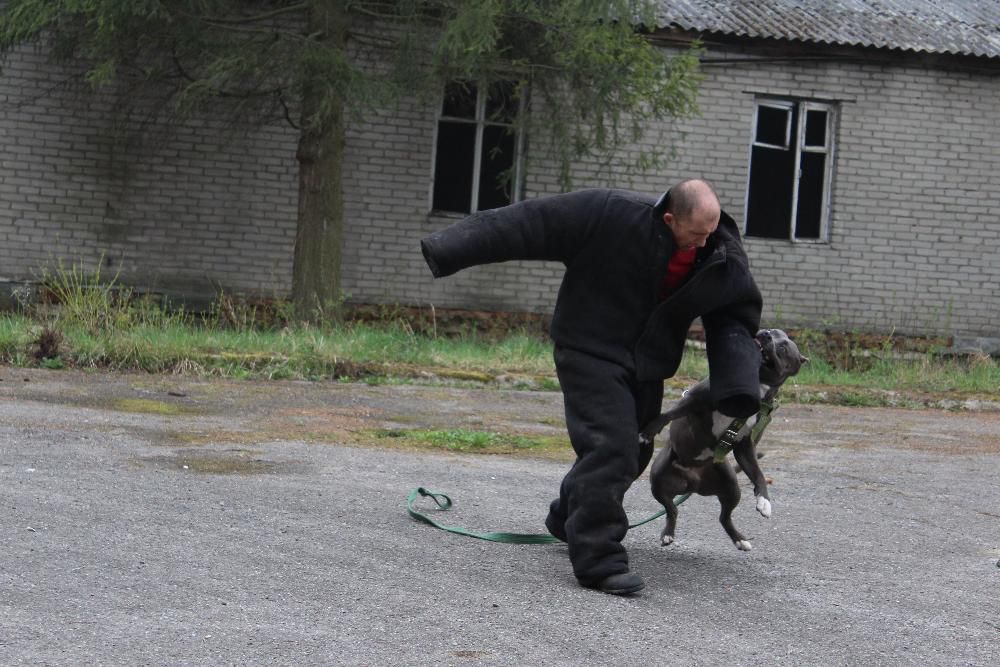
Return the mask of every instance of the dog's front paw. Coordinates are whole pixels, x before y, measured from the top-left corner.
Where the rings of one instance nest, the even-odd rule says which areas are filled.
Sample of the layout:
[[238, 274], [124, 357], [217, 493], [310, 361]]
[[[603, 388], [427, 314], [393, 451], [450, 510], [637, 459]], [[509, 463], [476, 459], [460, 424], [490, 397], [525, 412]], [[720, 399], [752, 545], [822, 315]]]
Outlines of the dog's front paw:
[[668, 546], [673, 543], [675, 539], [674, 536], [665, 534], [661, 536], [661, 546]]
[[750, 542], [746, 540], [739, 540], [734, 542], [735, 546], [742, 551], [752, 551], [752, 546]]
[[766, 498], [762, 496], [757, 497], [756, 507], [757, 511], [765, 518], [770, 518], [772, 513], [772, 509], [770, 501]]

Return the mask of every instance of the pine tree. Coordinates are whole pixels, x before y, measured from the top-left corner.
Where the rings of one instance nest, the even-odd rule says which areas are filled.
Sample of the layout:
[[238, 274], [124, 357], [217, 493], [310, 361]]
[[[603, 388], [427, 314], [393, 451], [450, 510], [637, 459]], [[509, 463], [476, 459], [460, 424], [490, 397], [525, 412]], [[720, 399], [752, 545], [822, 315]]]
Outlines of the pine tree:
[[[136, 99], [135, 89], [152, 87], [168, 92], [174, 119], [203, 112], [206, 101], [227, 98], [244, 119], [283, 118], [298, 129], [299, 199], [292, 297], [300, 316], [324, 315], [338, 300], [344, 214], [342, 179], [345, 133], [352, 120], [374, 109], [388, 109], [403, 95], [438, 93], [448, 80], [488, 81], [515, 76], [543, 103], [522, 122], [546, 136], [568, 187], [571, 162], [582, 155], [609, 152], [640, 137], [647, 121], [693, 114], [698, 82], [697, 61], [692, 51], [668, 58], [647, 39], [646, 30], [655, 24], [655, 2], [640, 0], [7, 0], [0, 11], [0, 53], [32, 40], [44, 45], [59, 57], [88, 64], [82, 75], [95, 87], [114, 86]], [[373, 58], [384, 66], [370, 67]]]

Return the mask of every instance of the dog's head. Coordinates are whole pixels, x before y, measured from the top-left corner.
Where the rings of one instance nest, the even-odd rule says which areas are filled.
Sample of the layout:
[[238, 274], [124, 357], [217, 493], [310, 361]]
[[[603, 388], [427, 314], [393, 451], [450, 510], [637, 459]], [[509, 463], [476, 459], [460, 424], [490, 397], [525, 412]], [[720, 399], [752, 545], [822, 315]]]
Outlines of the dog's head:
[[796, 344], [788, 336], [785, 332], [779, 329], [762, 329], [756, 335], [756, 340], [761, 350], [762, 358], [759, 377], [762, 383], [773, 387], [779, 386], [789, 378], [797, 374], [803, 364], [810, 360], [801, 354]]

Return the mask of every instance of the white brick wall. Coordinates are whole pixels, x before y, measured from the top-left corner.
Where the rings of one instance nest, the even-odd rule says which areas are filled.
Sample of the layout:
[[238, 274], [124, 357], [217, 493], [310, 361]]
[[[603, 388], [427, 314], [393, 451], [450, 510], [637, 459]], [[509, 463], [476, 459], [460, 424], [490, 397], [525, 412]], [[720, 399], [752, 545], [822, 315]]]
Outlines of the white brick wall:
[[47, 57], [28, 47], [9, 56], [0, 73], [0, 254], [0, 280], [11, 282], [34, 278], [60, 260], [95, 271], [102, 255], [106, 263], [105, 274], [120, 270], [124, 281], [153, 288], [214, 295], [216, 288], [284, 295], [289, 288], [296, 205], [295, 132], [280, 126], [232, 131], [220, 120], [191, 121], [166, 134], [155, 126], [142, 130], [143, 144], [116, 126], [112, 95], [88, 90], [70, 82], [67, 69], [50, 63]]
[[[847, 329], [988, 336], [1000, 336], [1000, 196], [1000, 81], [995, 74], [895, 65], [804, 61], [746, 63], [706, 68], [698, 118], [657, 129], [646, 148], [668, 141], [677, 153], [663, 171], [631, 176], [620, 167], [583, 161], [576, 166], [576, 187], [615, 186], [656, 193], [684, 176], [703, 176], [715, 182], [727, 211], [742, 223], [755, 93], [840, 101], [829, 244], [748, 239], [747, 247], [766, 301], [765, 319], [770, 323], [824, 325]], [[169, 133], [148, 127], [143, 145], [126, 141], [114, 127], [110, 96], [76, 89], [66, 83], [68, 72], [29, 48], [10, 55], [0, 77], [0, 282], [28, 280], [59, 258], [94, 266], [103, 254], [128, 282], [150, 287], [211, 296], [216, 289], [283, 297], [289, 290], [297, 201], [296, 131], [282, 124], [231, 132], [222, 119], [191, 121]], [[471, 269], [448, 279], [432, 280], [419, 252], [419, 238], [458, 219], [428, 215], [434, 131], [434, 104], [407, 99], [391, 113], [372, 114], [352, 127], [348, 138], [345, 189], [347, 225], [344, 248], [343, 289], [353, 301], [545, 312], [553, 306], [561, 275], [560, 265], [519, 262]], [[528, 165], [524, 188], [528, 197], [559, 192], [555, 165], [541, 157], [544, 137], [530, 138], [536, 156]]]
[[[762, 239], [746, 240], [753, 268], [765, 298], [765, 321], [789, 326], [804, 325], [886, 332], [1000, 336], [1000, 131], [1000, 82], [995, 71], [981, 74], [955, 70], [930, 70], [914, 65], [867, 65], [804, 61], [798, 64], [758, 62], [707, 68], [699, 101], [701, 117], [676, 124], [676, 156], [660, 173], [630, 176], [597, 173], [591, 165], [580, 165], [577, 185], [622, 186], [653, 193], [686, 176], [701, 176], [715, 182], [727, 211], [743, 224], [753, 103], [757, 94], [840, 101], [834, 166], [830, 243], [803, 243]], [[489, 267], [446, 280], [463, 285], [434, 286], [416, 297], [440, 305], [469, 306], [483, 298], [491, 306], [514, 310], [538, 291], [539, 275], [518, 277], [518, 269]], [[556, 191], [554, 170], [535, 167], [527, 182], [529, 196]], [[544, 311], [552, 306], [560, 272], [556, 266], [542, 280], [546, 288], [542, 300], [531, 307]], [[511, 286], [510, 295], [495, 302], [489, 287], [499, 284]]]

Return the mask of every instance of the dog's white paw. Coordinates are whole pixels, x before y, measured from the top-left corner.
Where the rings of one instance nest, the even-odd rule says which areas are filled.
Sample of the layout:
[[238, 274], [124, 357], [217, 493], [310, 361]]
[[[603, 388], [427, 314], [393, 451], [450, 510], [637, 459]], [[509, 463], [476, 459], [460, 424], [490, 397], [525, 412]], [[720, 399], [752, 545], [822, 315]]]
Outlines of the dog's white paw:
[[740, 540], [734, 542], [735, 546], [742, 551], [752, 551], [752, 546], [750, 542], [746, 540]]
[[675, 538], [669, 535], [661, 535], [661, 546], [668, 546], [673, 543]]
[[772, 509], [771, 504], [768, 499], [761, 496], [757, 497], [756, 506], [757, 511], [765, 518], [770, 518], [772, 513]]

